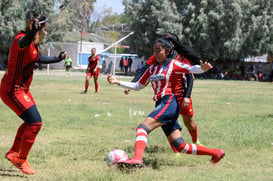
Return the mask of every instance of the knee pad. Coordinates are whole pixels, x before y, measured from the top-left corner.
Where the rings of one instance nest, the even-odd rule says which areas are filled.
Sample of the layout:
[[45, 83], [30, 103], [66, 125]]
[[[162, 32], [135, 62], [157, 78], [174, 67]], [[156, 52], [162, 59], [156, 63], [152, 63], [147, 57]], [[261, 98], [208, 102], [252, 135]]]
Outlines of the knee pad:
[[147, 132], [147, 136], [150, 132], [150, 131], [145, 125], [141, 124], [136, 128], [141, 128], [145, 130]]
[[181, 137], [177, 139], [170, 143], [175, 147], [176, 148], [177, 148], [184, 143], [184, 139]]
[[41, 123], [42, 121], [40, 114], [37, 109], [36, 105], [33, 105], [19, 116], [23, 121], [24, 119], [24, 123], [25, 122], [30, 125], [30, 124], [35, 123]]

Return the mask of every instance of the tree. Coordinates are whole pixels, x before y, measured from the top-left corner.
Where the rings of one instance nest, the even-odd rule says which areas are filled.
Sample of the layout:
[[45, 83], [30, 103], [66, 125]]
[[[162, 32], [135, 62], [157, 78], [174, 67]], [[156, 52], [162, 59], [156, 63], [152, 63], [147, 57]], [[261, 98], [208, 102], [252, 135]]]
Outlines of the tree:
[[251, 0], [247, 1], [235, 0], [222, 0], [218, 1], [212, 0], [162, 0], [158, 1], [144, 0], [124, 0], [125, 9], [125, 13], [130, 19], [130, 24], [131, 28], [135, 33], [132, 38], [132, 44], [139, 55], [148, 55], [152, 53], [151, 46], [156, 38], [160, 33], [169, 31], [177, 33], [182, 43], [192, 48], [201, 55], [202, 59], [207, 59], [217, 61], [237, 61], [244, 57], [261, 55], [268, 52], [271, 48], [273, 43], [273, 16], [272, 11], [273, 5], [273, 1], [261, 0]]
[[24, 17], [24, 11], [21, 7], [21, 5], [19, 1], [15, 1], [3, 0], [1, 4], [0, 5], [0, 22], [1, 26], [0, 27], [0, 37], [1, 41], [0, 46], [0, 52], [2, 59], [7, 59], [8, 52], [8, 48], [10, 47], [12, 42], [15, 35], [21, 28], [25, 26], [24, 23], [23, 19], [19, 17]]
[[16, 0], [12, 1], [6, 0], [2, 0], [0, 7], [0, 36], [1, 40], [0, 47], [0, 61], [6, 61], [10, 45], [13, 41], [14, 37], [20, 29], [24, 29], [25, 25], [25, 15], [26, 11], [31, 10], [38, 12], [40, 14], [45, 15], [49, 19], [50, 25], [49, 31], [48, 35], [42, 43], [42, 48], [47, 42], [54, 41], [59, 41], [68, 40], [72, 41], [79, 40], [80, 34], [81, 33], [77, 33], [78, 37], [73, 38], [72, 33], [73, 35], [77, 32], [84, 32], [88, 31], [90, 23], [90, 16], [93, 9], [93, 4], [96, 0], [86, 0], [82, 1], [72, 0], [30, 0], [22, 1]]
[[124, 0], [123, 2], [125, 6], [125, 14], [129, 17], [130, 21], [130, 29], [135, 32], [129, 39], [131, 47], [136, 50], [139, 56], [147, 56], [145, 57], [151, 56], [154, 40], [159, 37], [162, 33], [167, 31], [170, 32], [181, 34], [183, 25], [182, 27], [178, 13], [176, 9], [176, 5], [168, 0], [157, 0], [159, 1], [148, 0], [144, 1], [140, 0]]

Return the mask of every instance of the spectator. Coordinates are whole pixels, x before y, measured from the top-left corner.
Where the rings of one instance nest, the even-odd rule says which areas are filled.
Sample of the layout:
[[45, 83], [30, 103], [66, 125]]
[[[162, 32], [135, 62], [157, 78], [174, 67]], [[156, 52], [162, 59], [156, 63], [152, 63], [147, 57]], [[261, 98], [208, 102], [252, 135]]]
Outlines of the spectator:
[[242, 75], [242, 80], [245, 80], [245, 68], [244, 63], [241, 63], [241, 65], [239, 67], [240, 70]]
[[252, 62], [249, 68], [250, 74], [249, 80], [253, 80], [258, 81], [258, 78], [256, 72], [256, 68], [254, 64]]
[[123, 58], [124, 57], [121, 57], [119, 65], [120, 69], [120, 72], [124, 72]]
[[133, 61], [130, 55], [128, 59], [128, 65], [129, 71], [131, 74], [131, 68]]
[[105, 74], [106, 73], [106, 69], [107, 65], [105, 60], [103, 60], [102, 67], [102, 73]]
[[128, 60], [126, 56], [123, 60], [123, 64], [125, 72], [125, 75], [127, 75], [128, 71]]
[[270, 82], [273, 83], [273, 59], [271, 62], [271, 69]]
[[111, 61], [108, 66], [106, 73], [108, 74], [112, 74], [113, 72], [112, 73], [113, 62]]
[[257, 73], [259, 76], [260, 72], [262, 75], [263, 65], [261, 62], [258, 62], [257, 69]]

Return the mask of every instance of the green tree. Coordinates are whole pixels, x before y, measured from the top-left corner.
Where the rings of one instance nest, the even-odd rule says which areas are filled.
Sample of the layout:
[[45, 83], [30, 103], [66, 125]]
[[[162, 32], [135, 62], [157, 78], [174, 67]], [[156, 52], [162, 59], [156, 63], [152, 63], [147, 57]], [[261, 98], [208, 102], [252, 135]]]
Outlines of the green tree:
[[179, 36], [182, 43], [192, 48], [201, 55], [202, 59], [207, 59], [217, 61], [237, 61], [241, 58], [260, 55], [268, 52], [273, 42], [273, 17], [272, 13], [273, 5], [273, 1], [261, 0], [251, 0], [247, 1], [235, 0], [222, 0], [218, 1], [212, 0], [162, 0], [158, 1], [142, 0], [124, 0], [125, 9], [125, 13], [130, 19], [130, 24], [131, 28], [135, 33], [132, 38], [132, 46], [136, 49], [138, 54], [143, 55], [148, 55], [152, 53], [151, 46], [158, 35], [163, 32], [170, 31], [175, 33]]
[[156, 1], [150, 0], [142, 1], [144, 0], [124, 0], [123, 2], [125, 6], [125, 14], [129, 17], [130, 21], [130, 29], [135, 32], [129, 39], [131, 47], [137, 52], [139, 56], [147, 56], [145, 57], [151, 56], [152, 52], [152, 48], [154, 40], [159, 37], [162, 33], [167, 31], [179, 34], [181, 34], [183, 27], [180, 21], [179, 14], [175, 4], [168, 0], [160, 0]]
[[19, 30], [23, 28], [25, 24], [22, 17], [24, 17], [25, 13], [23, 9], [21, 7], [20, 1], [16, 1], [2, 0], [2, 1], [0, 5], [0, 25], [1, 23], [0, 30], [0, 37], [1, 41], [0, 46], [0, 53], [2, 58], [3, 56], [3, 59], [7, 59], [8, 52], [8, 48], [10, 47], [14, 37]]
[[[17, 34], [20, 29], [24, 29], [25, 25], [25, 15], [26, 11], [31, 10], [35, 11], [46, 16], [49, 20], [50, 25], [48, 31], [48, 35], [42, 43], [42, 48], [47, 42], [54, 41], [72, 41], [79, 40], [80, 34], [79, 32], [87, 32], [89, 28], [90, 24], [90, 16], [93, 9], [93, 4], [96, 0], [86, 0], [82, 1], [72, 0], [30, 0], [22, 1], [16, 0], [12, 1], [6, 0], [2, 0], [0, 6], [0, 36], [1, 40], [0, 47], [0, 61], [8, 60], [7, 59], [8, 52], [15, 35]], [[74, 37], [75, 33], [77, 36]]]

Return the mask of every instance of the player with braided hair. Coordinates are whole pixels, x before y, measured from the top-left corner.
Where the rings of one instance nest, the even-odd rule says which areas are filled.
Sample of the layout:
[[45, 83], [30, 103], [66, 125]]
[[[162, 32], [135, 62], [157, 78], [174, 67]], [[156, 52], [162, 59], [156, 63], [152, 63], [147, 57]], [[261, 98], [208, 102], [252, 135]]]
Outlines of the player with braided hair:
[[[181, 74], [178, 78], [176, 83], [175, 94], [178, 100], [180, 107], [180, 115], [182, 116], [184, 124], [188, 130], [191, 136], [193, 143], [201, 145], [200, 141], [198, 139], [198, 129], [193, 117], [194, 114], [193, 109], [191, 97], [191, 93], [192, 91], [194, 78], [193, 74]], [[190, 64], [189, 60], [195, 64], [199, 64], [200, 58], [189, 48], [184, 46], [180, 43], [178, 38], [175, 34], [167, 32], [162, 35], [162, 38], [170, 42], [173, 48], [172, 52], [170, 53], [170, 57], [184, 63]], [[140, 72], [136, 74], [132, 82], [136, 82], [144, 73], [149, 66], [155, 64], [156, 60], [154, 54], [146, 61], [145, 65]], [[170, 144], [174, 152], [177, 153], [177, 151], [171, 143]], [[130, 93], [128, 89], [124, 91], [126, 94]]]
[[32, 80], [35, 63], [40, 63], [45, 64], [59, 62], [66, 57], [66, 52], [61, 52], [58, 57], [49, 57], [41, 55], [39, 44], [44, 38], [47, 35], [48, 21], [46, 17], [32, 11], [26, 13], [26, 26], [25, 30], [21, 30], [16, 36], [11, 46], [9, 56], [7, 69], [1, 81], [0, 90], [0, 96], [3, 102], [24, 121], [18, 129], [13, 145], [10, 150], [6, 153], [5, 157], [16, 167], [26, 174], [34, 174], [35, 170], [30, 166], [27, 160], [27, 157], [31, 148], [35, 141], [35, 139], [42, 126], [42, 120], [39, 112], [36, 106], [36, 104], [29, 90]]
[[177, 120], [180, 111], [180, 107], [175, 95], [175, 85], [177, 82], [178, 75], [184, 73], [202, 73], [212, 68], [212, 67], [209, 63], [200, 61], [201, 66], [197, 65], [193, 66], [184, 63], [172, 58], [171, 54], [174, 49], [168, 40], [162, 38], [157, 40], [154, 45], [154, 55], [157, 62], [149, 67], [137, 82], [127, 82], [121, 81], [109, 74], [107, 79], [110, 84], [116, 84], [124, 88], [135, 90], [139, 90], [151, 83], [154, 93], [155, 108], [141, 124], [137, 127], [136, 132], [135, 153], [133, 158], [126, 161], [121, 161], [117, 164], [122, 167], [143, 167], [143, 155], [147, 142], [148, 134], [158, 127], [162, 127], [162, 128], [168, 139], [168, 140], [178, 152], [196, 155], [207, 155], [211, 156], [211, 162], [214, 164], [218, 163], [225, 154], [224, 150], [210, 148], [199, 145], [191, 144], [187, 144], [182, 137], [179, 129], [181, 128]]

